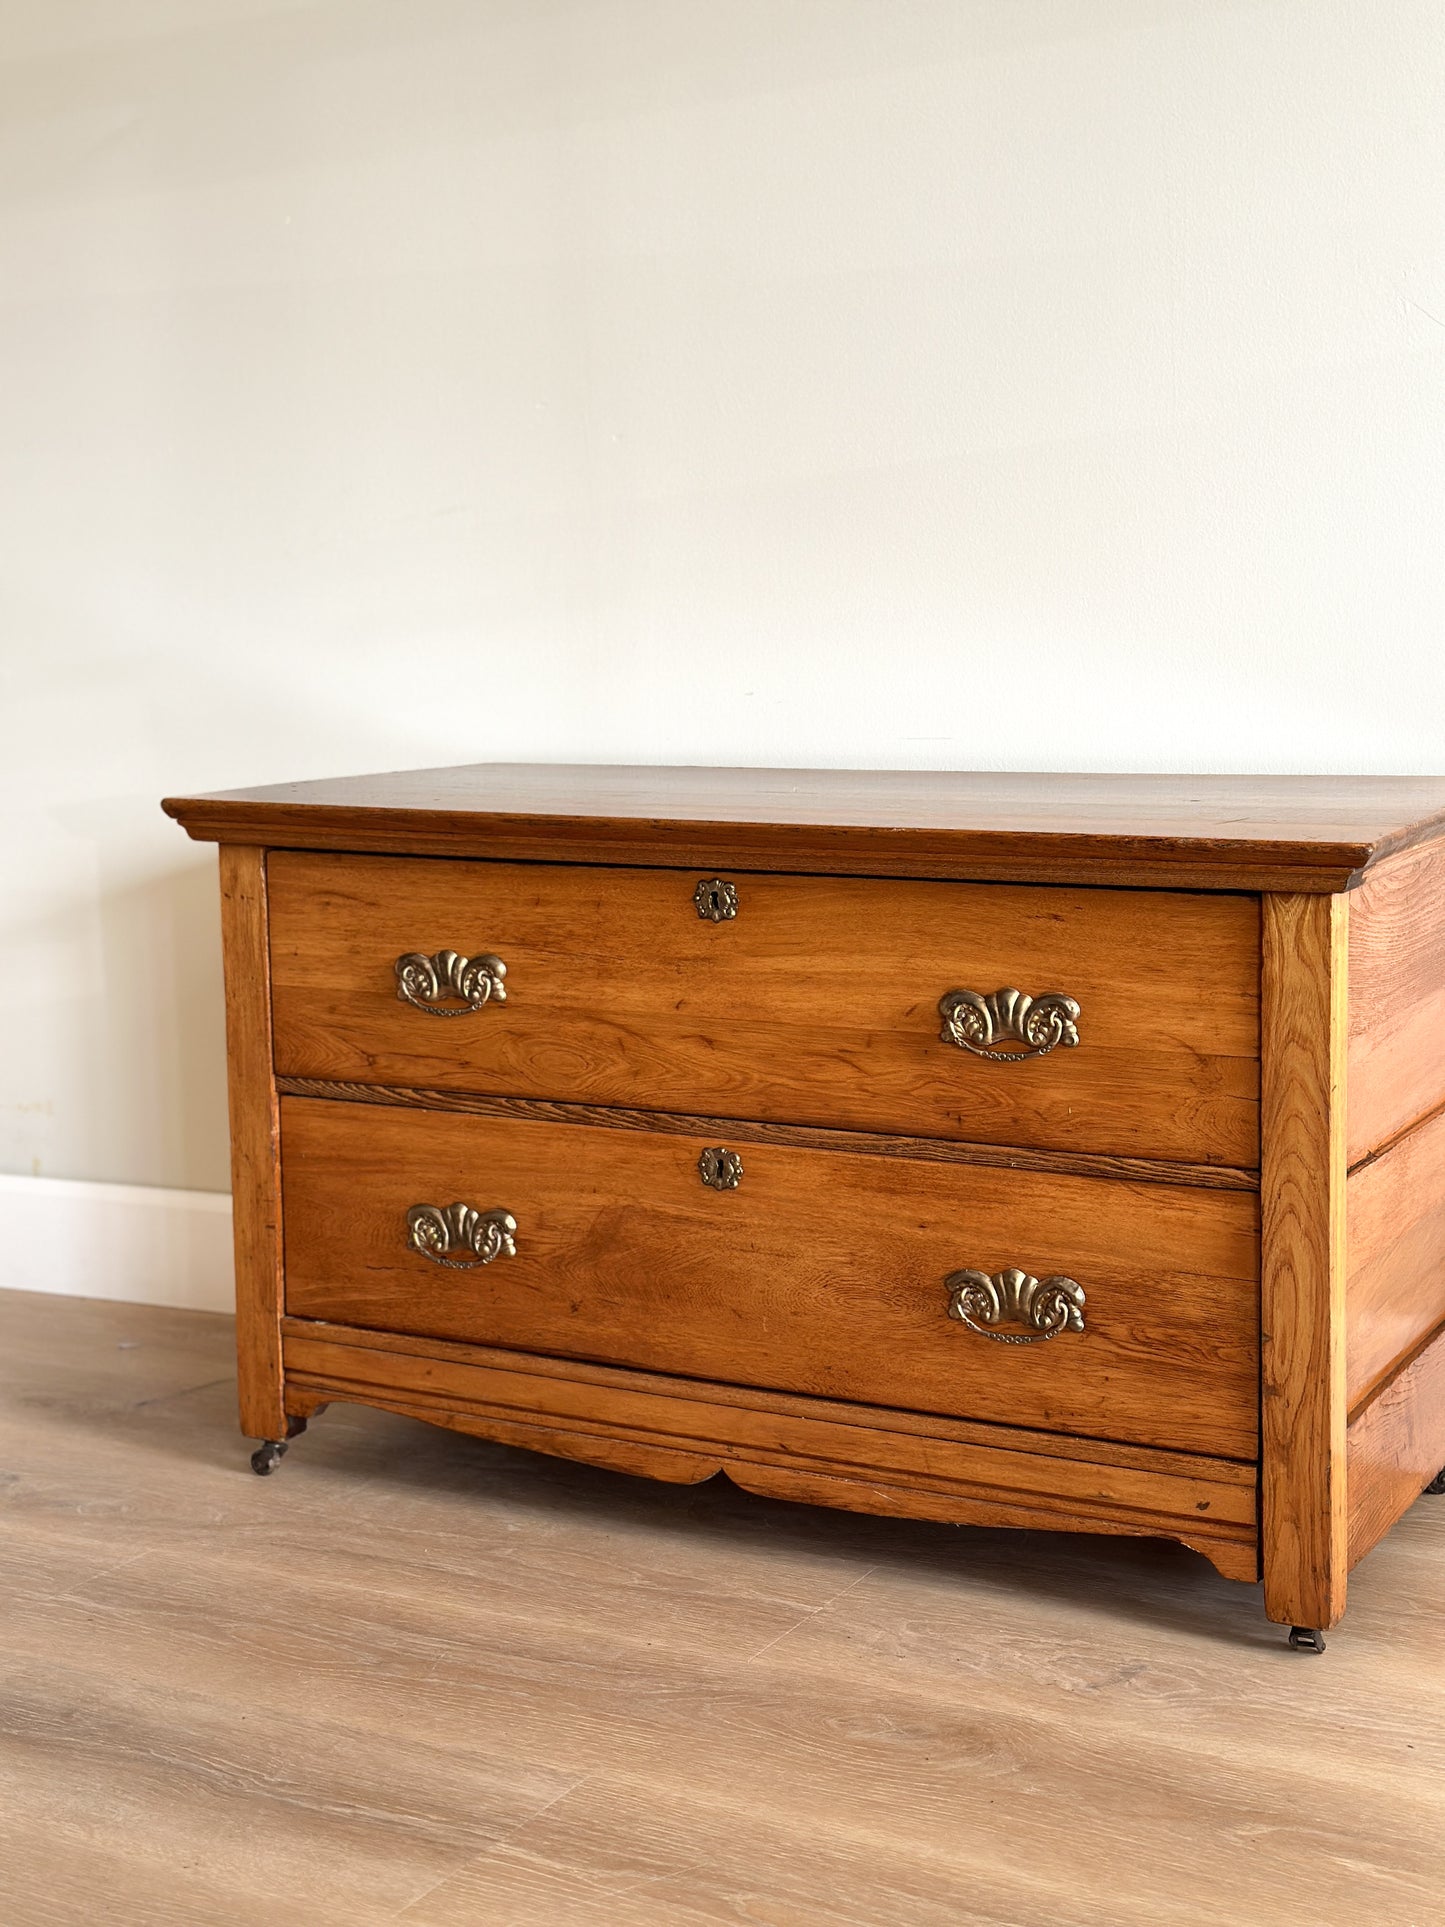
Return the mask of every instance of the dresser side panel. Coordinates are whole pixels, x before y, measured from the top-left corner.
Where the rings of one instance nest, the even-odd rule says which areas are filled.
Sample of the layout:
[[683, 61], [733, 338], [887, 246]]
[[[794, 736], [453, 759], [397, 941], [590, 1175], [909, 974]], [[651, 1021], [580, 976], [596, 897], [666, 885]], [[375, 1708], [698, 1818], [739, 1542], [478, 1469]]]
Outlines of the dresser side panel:
[[1348, 1431], [1349, 1555], [1352, 1566], [1380, 1541], [1445, 1466], [1445, 1329], [1433, 1334], [1353, 1419]]
[[1349, 1244], [1347, 1296], [1347, 1369], [1349, 1410], [1354, 1413], [1445, 1318], [1445, 1113], [1438, 1113], [1349, 1175], [1347, 1195]]
[[1349, 946], [1349, 1043], [1348, 1158], [1351, 1167], [1445, 1104], [1445, 848], [1434, 842], [1394, 857], [1372, 871], [1351, 898]]
[[219, 851], [224, 962], [236, 1282], [238, 1381], [241, 1431], [254, 1438], [278, 1438], [286, 1436], [280, 1330], [283, 1297], [279, 1117], [272, 1058], [265, 852], [251, 846], [222, 845]]

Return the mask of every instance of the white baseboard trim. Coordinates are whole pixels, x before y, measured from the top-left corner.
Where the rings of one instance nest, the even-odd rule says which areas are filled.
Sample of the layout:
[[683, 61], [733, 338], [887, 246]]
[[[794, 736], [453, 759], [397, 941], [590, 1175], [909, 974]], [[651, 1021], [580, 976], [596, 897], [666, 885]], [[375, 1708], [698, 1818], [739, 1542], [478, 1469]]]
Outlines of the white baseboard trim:
[[233, 1310], [232, 1204], [229, 1194], [0, 1174], [0, 1288], [214, 1311]]

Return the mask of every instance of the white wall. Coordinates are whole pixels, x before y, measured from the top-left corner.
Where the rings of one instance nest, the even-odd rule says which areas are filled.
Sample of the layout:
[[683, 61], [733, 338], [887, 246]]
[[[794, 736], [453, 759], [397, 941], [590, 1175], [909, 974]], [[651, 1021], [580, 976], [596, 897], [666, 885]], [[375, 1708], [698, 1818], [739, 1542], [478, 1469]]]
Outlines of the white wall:
[[196, 1189], [226, 1184], [213, 862], [158, 814], [160, 793], [359, 769], [496, 757], [985, 766], [1426, 770], [1444, 767], [1445, 461], [1445, 10], [1437, 1], [913, 0], [7, 0], [0, 27], [0, 1170]]

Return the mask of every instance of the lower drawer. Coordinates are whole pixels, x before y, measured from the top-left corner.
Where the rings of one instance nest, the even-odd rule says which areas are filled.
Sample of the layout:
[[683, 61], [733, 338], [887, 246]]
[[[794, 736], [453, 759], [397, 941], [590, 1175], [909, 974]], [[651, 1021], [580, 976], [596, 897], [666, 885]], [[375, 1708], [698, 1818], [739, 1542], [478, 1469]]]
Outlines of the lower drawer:
[[587, 1359], [687, 1376], [1250, 1460], [1258, 1439], [1258, 1222], [1254, 1195], [1001, 1170], [840, 1152], [745, 1145], [736, 1188], [713, 1189], [700, 1175], [700, 1154], [723, 1147], [672, 1135], [298, 1099], [281, 1104], [287, 1312], [291, 1317]]

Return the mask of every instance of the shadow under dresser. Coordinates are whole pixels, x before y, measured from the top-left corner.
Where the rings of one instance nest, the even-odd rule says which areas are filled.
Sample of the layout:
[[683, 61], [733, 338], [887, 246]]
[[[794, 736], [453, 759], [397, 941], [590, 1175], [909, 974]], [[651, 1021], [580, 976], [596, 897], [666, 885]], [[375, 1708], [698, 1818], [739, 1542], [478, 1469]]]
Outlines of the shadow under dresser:
[[231, 1098], [241, 1421], [264, 1473], [328, 1401], [357, 1400], [493, 1439], [677, 1482], [727, 1476], [755, 1493], [930, 1520], [1175, 1537], [1264, 1591], [1266, 1612], [1310, 1651], [1343, 1613], [1348, 1572], [1445, 1466], [1445, 779], [1057, 776], [481, 765], [288, 785], [165, 802], [193, 837], [220, 843]]

